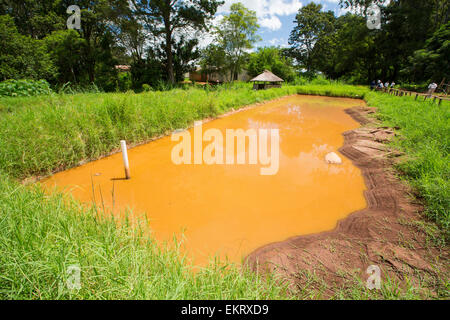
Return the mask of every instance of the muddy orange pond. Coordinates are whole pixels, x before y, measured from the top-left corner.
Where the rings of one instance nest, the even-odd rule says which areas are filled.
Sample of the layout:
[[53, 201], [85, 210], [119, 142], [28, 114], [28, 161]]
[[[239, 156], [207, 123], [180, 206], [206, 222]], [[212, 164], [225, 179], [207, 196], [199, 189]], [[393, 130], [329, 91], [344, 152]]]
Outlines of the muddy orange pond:
[[[292, 96], [241, 111], [203, 124], [203, 132], [213, 128], [225, 133], [227, 129], [279, 129], [279, 169], [275, 175], [261, 175], [261, 164], [224, 164], [202, 165], [174, 164], [171, 157], [173, 148], [179, 143], [168, 136], [128, 150], [132, 179], [122, 180], [124, 173], [122, 155], [118, 154], [54, 175], [42, 182], [47, 189], [64, 188], [76, 198], [90, 203], [103, 201], [104, 205], [116, 212], [131, 208], [136, 214], [143, 213], [147, 215], [154, 237], [162, 242], [184, 235], [183, 245], [184, 251], [195, 265], [205, 265], [211, 258], [218, 257], [239, 263], [245, 256], [261, 246], [296, 236], [326, 231], [335, 228], [337, 221], [366, 206], [363, 194], [365, 187], [361, 171], [337, 151], [344, 143], [343, 132], [359, 127], [358, 123], [345, 113], [344, 109], [365, 104], [361, 100], [310, 96]], [[325, 157], [329, 152], [335, 152], [344, 160], [342, 165], [326, 164]], [[194, 129], [189, 130], [194, 140]], [[203, 141], [203, 148], [210, 144]]]

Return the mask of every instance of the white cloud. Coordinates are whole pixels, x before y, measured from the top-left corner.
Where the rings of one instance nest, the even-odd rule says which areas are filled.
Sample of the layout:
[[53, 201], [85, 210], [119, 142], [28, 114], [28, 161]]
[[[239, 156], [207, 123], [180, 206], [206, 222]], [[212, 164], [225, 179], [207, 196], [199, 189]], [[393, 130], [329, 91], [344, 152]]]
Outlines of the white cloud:
[[267, 28], [271, 30], [278, 30], [282, 28], [282, 24], [279, 17], [294, 14], [303, 6], [300, 0], [225, 0], [225, 4], [219, 8], [218, 12], [222, 14], [229, 12], [230, 8], [233, 3], [241, 2], [244, 6], [251, 10], [255, 11], [261, 26]]
[[[345, 8], [337, 7], [335, 10], [335, 14], [338, 16], [344, 15], [348, 13], [349, 12], [353, 14], [363, 15], [363, 7], [358, 6], [354, 8], [348, 7], [350, 8]], [[384, 4], [380, 5], [383, 6], [388, 6], [391, 2], [393, 0], [385, 0]], [[339, 4], [339, 0], [324, 0], [327, 2]]]
[[282, 23], [281, 22], [277, 16], [270, 16], [265, 18], [259, 19], [259, 24], [260, 22], [261, 27], [265, 27], [271, 30], [278, 30], [282, 27]]
[[272, 46], [278, 46], [284, 48], [290, 47], [289, 46], [288, 41], [284, 38], [274, 38], [268, 41], [268, 43]]

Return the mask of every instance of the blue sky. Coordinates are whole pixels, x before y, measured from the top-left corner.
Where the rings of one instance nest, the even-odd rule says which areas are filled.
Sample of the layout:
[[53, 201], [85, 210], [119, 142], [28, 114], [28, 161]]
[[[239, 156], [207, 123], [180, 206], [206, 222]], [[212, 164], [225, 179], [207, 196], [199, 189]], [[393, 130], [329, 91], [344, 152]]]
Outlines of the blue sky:
[[[218, 17], [229, 12], [229, 9], [232, 3], [241, 2], [248, 8], [256, 12], [261, 27], [259, 31], [259, 34], [263, 40], [257, 44], [257, 47], [264, 46], [287, 46], [290, 33], [294, 26], [293, 22], [298, 9], [313, 1], [310, 0], [225, 0], [225, 4], [218, 9]], [[337, 15], [340, 15], [343, 11], [339, 9], [339, 0], [316, 0], [315, 3], [319, 3], [323, 5], [325, 10], [330, 10], [335, 11]]]

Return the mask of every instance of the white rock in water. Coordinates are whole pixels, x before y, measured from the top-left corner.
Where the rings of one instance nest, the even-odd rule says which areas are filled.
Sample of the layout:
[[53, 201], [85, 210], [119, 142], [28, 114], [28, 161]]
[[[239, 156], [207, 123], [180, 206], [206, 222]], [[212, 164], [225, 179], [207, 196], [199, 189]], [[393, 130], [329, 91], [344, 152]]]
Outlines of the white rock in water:
[[327, 154], [325, 158], [326, 162], [330, 164], [342, 164], [342, 160], [336, 153], [332, 152], [328, 154]]

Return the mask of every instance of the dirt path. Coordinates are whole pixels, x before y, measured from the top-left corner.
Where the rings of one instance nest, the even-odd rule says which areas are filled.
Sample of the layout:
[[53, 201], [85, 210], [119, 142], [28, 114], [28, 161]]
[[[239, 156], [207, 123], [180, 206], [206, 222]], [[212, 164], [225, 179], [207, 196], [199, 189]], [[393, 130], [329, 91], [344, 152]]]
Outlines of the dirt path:
[[407, 278], [419, 287], [430, 287], [429, 295], [436, 294], [436, 283], [440, 283], [439, 279], [448, 279], [448, 250], [433, 241], [433, 234], [430, 230], [430, 226], [419, 213], [424, 209], [410, 197], [410, 190], [393, 175], [392, 164], [401, 155], [389, 149], [385, 143], [395, 136], [395, 130], [379, 127], [368, 115], [375, 112], [374, 108], [363, 107], [346, 110], [348, 114], [361, 123], [364, 127], [344, 133], [345, 143], [340, 152], [352, 160], [354, 164], [362, 170], [367, 188], [365, 195], [368, 205], [366, 209], [354, 213], [339, 222], [335, 230], [314, 235], [295, 237], [282, 242], [270, 244], [255, 251], [247, 257], [247, 261], [252, 268], [261, 268], [281, 273], [300, 289], [304, 288], [312, 278], [321, 280], [325, 285], [324, 297], [334, 296], [336, 288], [354, 285], [354, 279], [358, 278], [365, 282], [368, 277], [366, 270], [371, 265], [380, 266], [382, 273], [382, 281], [388, 278], [399, 282], [402, 287]]

